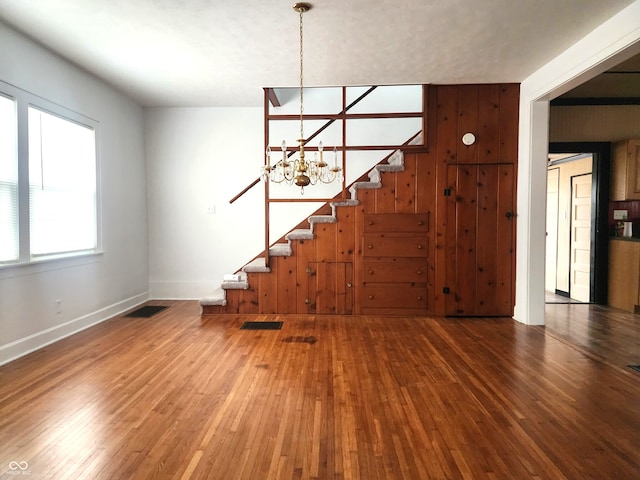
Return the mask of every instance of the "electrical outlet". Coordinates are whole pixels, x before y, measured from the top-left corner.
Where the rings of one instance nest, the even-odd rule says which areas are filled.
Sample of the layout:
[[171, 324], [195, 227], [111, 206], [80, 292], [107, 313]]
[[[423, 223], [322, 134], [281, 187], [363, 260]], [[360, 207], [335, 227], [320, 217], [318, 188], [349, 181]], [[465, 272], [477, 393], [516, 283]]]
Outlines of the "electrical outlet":
[[55, 304], [56, 302], [56, 314], [58, 314], [62, 313], [62, 300], [60, 299], [56, 299]]
[[206, 212], [208, 214], [215, 214], [216, 212], [216, 206], [214, 205], [212, 205], [207, 207]]

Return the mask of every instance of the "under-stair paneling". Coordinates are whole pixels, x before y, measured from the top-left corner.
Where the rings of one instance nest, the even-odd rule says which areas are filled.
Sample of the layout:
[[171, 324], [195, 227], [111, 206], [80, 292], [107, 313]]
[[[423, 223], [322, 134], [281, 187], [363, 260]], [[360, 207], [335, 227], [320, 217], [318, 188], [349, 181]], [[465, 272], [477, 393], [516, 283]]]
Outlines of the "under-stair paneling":
[[[295, 244], [292, 256], [279, 256], [272, 259], [273, 265], [273, 269], [277, 277], [277, 312], [297, 313], [297, 282], [298, 272], [296, 262], [296, 250], [298, 245]], [[301, 276], [305, 272], [300, 272]]]
[[415, 201], [417, 196], [416, 191], [418, 183], [416, 177], [416, 154], [404, 155], [404, 170], [400, 172], [395, 173], [395, 204], [394, 213], [416, 213]]
[[309, 295], [310, 283], [311, 279], [309, 273], [309, 265], [316, 261], [316, 245], [319, 243], [315, 240], [301, 240], [296, 242], [295, 251], [297, 277], [296, 308], [295, 313], [309, 313], [309, 304], [310, 300]]
[[[273, 261], [275, 257], [271, 257], [272, 264], [272, 272], [258, 275], [258, 287], [259, 313], [264, 314], [276, 313], [278, 302], [277, 303], [278, 285], [278, 276], [273, 272]], [[233, 291], [226, 292], [233, 295]]]
[[395, 181], [397, 174], [394, 172], [385, 172], [381, 174], [381, 179], [382, 187], [375, 190], [375, 213], [394, 213], [396, 201]]
[[337, 247], [336, 252], [336, 262], [353, 262], [355, 257], [356, 248], [355, 243], [355, 217], [356, 215], [355, 208], [351, 207], [352, 208], [339, 208], [337, 212], [337, 221], [336, 226], [337, 230], [336, 243]]
[[[257, 282], [249, 282], [250, 287], [245, 290], [240, 290], [233, 296], [237, 301], [237, 313], [244, 314], [255, 314], [259, 313], [258, 308], [258, 298], [257, 293], [254, 286]], [[236, 310], [227, 310], [231, 312]]]
[[316, 249], [316, 261], [321, 262], [335, 262], [337, 256], [336, 252], [337, 246], [336, 236], [337, 236], [337, 223], [320, 223], [315, 225], [315, 233], [317, 242]]

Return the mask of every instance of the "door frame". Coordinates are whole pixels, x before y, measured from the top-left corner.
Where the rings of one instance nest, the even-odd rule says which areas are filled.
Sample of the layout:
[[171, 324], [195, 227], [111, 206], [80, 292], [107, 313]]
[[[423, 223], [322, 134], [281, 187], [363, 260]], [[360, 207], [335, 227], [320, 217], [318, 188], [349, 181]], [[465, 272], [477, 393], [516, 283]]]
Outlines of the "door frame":
[[549, 147], [549, 153], [588, 153], [592, 155], [591, 238], [591, 254], [590, 303], [607, 305], [608, 285], [608, 255], [609, 233], [608, 223], [610, 176], [611, 142], [550, 142]]

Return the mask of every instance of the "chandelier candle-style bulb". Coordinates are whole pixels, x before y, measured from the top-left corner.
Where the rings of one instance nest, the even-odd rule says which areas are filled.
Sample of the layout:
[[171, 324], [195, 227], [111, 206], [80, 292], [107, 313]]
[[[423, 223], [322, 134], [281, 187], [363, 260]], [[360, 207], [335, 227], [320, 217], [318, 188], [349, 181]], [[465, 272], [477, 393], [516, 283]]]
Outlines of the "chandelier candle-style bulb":
[[320, 169], [328, 165], [323, 161], [323, 144], [321, 140], [318, 145], [319, 156], [320, 158], [319, 162], [317, 165]]
[[271, 155], [271, 150], [269, 146], [267, 146], [266, 151], [266, 158], [267, 162], [266, 170], [269, 171], [271, 170], [271, 165], [270, 161]]

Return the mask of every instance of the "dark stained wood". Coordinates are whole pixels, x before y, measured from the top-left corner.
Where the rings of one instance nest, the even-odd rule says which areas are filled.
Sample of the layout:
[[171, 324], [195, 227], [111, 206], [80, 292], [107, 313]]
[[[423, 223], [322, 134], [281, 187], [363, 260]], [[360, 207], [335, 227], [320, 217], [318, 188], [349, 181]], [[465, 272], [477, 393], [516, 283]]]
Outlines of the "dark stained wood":
[[499, 157], [501, 163], [512, 163], [517, 164], [518, 154], [519, 97], [519, 85], [515, 84], [504, 84], [500, 86], [500, 121], [499, 125], [500, 135], [500, 153]]
[[310, 313], [309, 306], [311, 282], [313, 280], [310, 276], [308, 270], [310, 263], [315, 262], [316, 256], [315, 248], [318, 243], [314, 240], [303, 240], [295, 242], [295, 251], [297, 275], [296, 302], [297, 304], [295, 312], [288, 313]]
[[[479, 163], [480, 157], [478, 147], [479, 129], [480, 125], [479, 118], [479, 93], [477, 85], [465, 85], [458, 88], [458, 120], [456, 140], [458, 145], [456, 163]], [[461, 142], [462, 136], [466, 133], [473, 133], [476, 137], [476, 142], [471, 145], [465, 145]]]
[[513, 312], [513, 225], [514, 181], [513, 164], [495, 165], [461, 165], [448, 167], [452, 191], [448, 208], [453, 209], [449, 215], [450, 225], [456, 227], [448, 229], [447, 245], [451, 245], [446, 284], [451, 290], [447, 304], [447, 315], [498, 315], [511, 316]]
[[[478, 159], [478, 163], [498, 163], [500, 159], [500, 86], [495, 84], [489, 85], [482, 85], [478, 87], [479, 94], [478, 99], [478, 130], [477, 137]], [[512, 157], [511, 161], [515, 161]]]
[[[260, 479], [275, 478], [329, 479], [469, 478], [478, 479], [633, 479], [640, 470], [640, 374], [627, 368], [626, 363], [640, 358], [640, 332], [635, 315], [590, 305], [547, 306], [548, 327], [529, 327], [505, 318], [465, 318], [293, 315], [222, 315], [201, 320], [196, 302], [163, 302], [171, 307], [150, 319], [115, 318], [0, 367], [0, 474], [10, 479], [9, 462], [28, 462], [30, 477], [48, 479], [89, 478], [98, 480], [120, 478]], [[238, 328], [246, 320], [285, 322], [280, 331], [246, 331]]]
[[417, 196], [416, 193], [417, 184], [416, 177], [416, 161], [417, 157], [416, 154], [406, 154], [404, 157], [404, 171], [398, 172], [395, 176], [395, 190], [396, 198], [394, 210], [395, 213], [416, 213], [416, 209], [415, 205]]
[[[297, 307], [296, 303], [297, 299], [297, 294], [298, 272], [295, 255], [290, 256], [280, 256], [272, 258], [274, 270], [277, 277], [277, 308], [276, 312], [296, 312]], [[305, 272], [300, 272], [302, 276]]]

